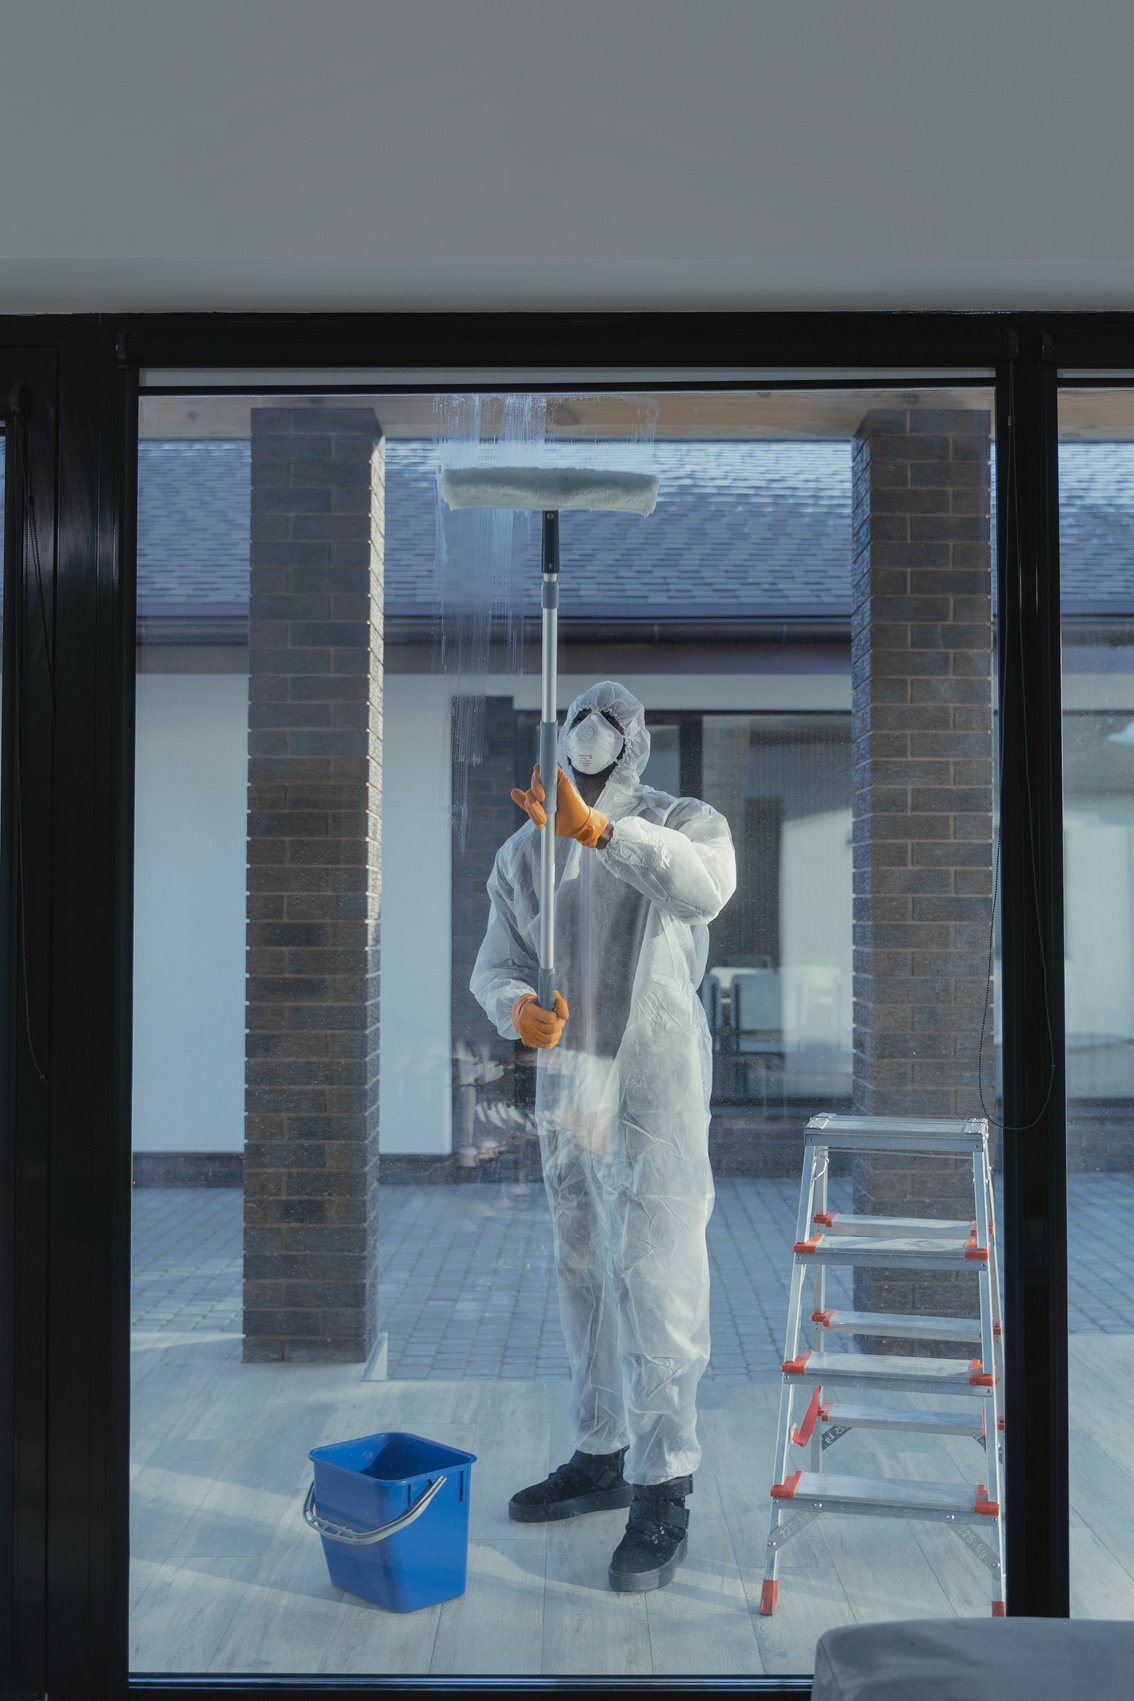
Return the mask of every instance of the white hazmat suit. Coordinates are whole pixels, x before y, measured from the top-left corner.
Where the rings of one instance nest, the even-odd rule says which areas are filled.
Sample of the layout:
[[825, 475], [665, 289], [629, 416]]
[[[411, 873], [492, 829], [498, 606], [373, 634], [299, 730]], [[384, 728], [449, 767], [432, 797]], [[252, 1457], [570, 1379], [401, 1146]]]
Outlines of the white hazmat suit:
[[[559, 735], [560, 764], [571, 778], [563, 742], [579, 711], [588, 707], [614, 716], [626, 740], [595, 806], [608, 816], [614, 833], [605, 849], [590, 850], [571, 839], [556, 839], [555, 983], [571, 1011], [558, 1046], [538, 1052], [536, 1117], [553, 1228], [561, 1313], [571, 1368], [571, 1415], [578, 1450], [607, 1455], [627, 1446], [625, 1480], [648, 1486], [693, 1473], [701, 1456], [696, 1430], [696, 1389], [709, 1357], [709, 1290], [706, 1230], [714, 1195], [708, 1152], [711, 1046], [698, 988], [706, 968], [709, 924], [736, 889], [735, 858], [728, 824], [716, 810], [693, 798], [675, 798], [641, 783], [651, 744], [642, 706], [623, 686], [604, 680], [574, 700]], [[536, 988], [538, 967], [540, 831], [528, 820], [500, 848], [488, 884], [490, 916], [470, 988], [503, 1038], [518, 1038], [510, 1016], [515, 998]]]

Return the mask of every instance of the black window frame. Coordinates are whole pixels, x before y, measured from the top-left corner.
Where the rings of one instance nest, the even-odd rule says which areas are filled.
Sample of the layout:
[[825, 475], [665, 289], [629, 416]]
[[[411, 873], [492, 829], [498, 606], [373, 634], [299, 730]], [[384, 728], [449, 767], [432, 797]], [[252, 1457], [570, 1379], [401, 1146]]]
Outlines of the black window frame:
[[[1009, 1611], [1034, 1616], [1068, 1614], [1068, 1553], [1065, 1104], [1062, 1059], [1062, 811], [1057, 449], [1058, 370], [1134, 371], [1134, 314], [910, 313], [90, 315], [0, 319], [0, 375], [24, 382], [35, 433], [30, 465], [40, 498], [41, 563], [50, 598], [40, 637], [19, 651], [4, 690], [27, 690], [31, 712], [4, 726], [4, 831], [9, 830], [12, 774], [22, 773], [20, 854], [40, 871], [34, 902], [12, 885], [13, 854], [4, 859], [4, 989], [9, 1065], [2, 1091], [4, 1183], [34, 1279], [24, 1278], [10, 1348], [20, 1398], [14, 1523], [16, 1660], [3, 1678], [6, 1694], [78, 1701], [123, 1697], [316, 1695], [336, 1698], [408, 1688], [509, 1690], [686, 1687], [677, 1680], [484, 1679], [130, 1678], [127, 1661], [130, 1113], [135, 478], [139, 373], [148, 369], [196, 371], [415, 370], [429, 376], [428, 388], [538, 387], [568, 370], [581, 382], [734, 388], [761, 373], [768, 387], [830, 387], [838, 383], [990, 383], [996, 393], [1000, 738], [1004, 1121], [1028, 1132], [1004, 1141]], [[34, 1077], [16, 938], [41, 978], [50, 1084]], [[805, 1695], [810, 1678], [699, 1679], [696, 1687]], [[25, 528], [7, 572], [27, 618], [32, 569]]]

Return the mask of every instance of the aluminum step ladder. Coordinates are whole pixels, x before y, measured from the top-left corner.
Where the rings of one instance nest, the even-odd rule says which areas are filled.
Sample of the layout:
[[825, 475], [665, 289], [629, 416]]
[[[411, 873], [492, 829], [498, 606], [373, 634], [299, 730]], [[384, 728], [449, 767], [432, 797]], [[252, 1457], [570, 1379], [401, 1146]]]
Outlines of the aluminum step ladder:
[[[1005, 1611], [1005, 1554], [1003, 1517], [1004, 1355], [987, 1120], [819, 1115], [807, 1123], [799, 1210], [793, 1251], [777, 1440], [777, 1473], [771, 1488], [771, 1517], [760, 1612], [770, 1616], [777, 1606], [779, 1552], [822, 1513], [939, 1521], [945, 1524], [990, 1572], [993, 1616]], [[970, 1157], [974, 1211], [967, 1221], [859, 1215], [828, 1210], [827, 1182], [830, 1152]], [[984, 1449], [981, 1481], [965, 1484], [837, 1474], [824, 1468], [826, 1450], [854, 1429], [969, 1437]], [[856, 1265], [970, 1272], [975, 1287], [972, 1317], [909, 1315], [828, 1307], [825, 1294], [825, 1270]], [[946, 1357], [911, 1357], [853, 1350], [839, 1336], [949, 1342], [955, 1351]], [[958, 1403], [927, 1407], [906, 1397], [926, 1395]], [[810, 1346], [805, 1346], [804, 1304], [810, 1291]]]

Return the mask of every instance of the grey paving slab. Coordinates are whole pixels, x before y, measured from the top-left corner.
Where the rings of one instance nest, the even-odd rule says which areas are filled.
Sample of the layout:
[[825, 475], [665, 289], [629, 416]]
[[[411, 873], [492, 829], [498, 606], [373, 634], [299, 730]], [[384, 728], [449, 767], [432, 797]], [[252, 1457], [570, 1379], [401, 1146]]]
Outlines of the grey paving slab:
[[[479, 1183], [449, 1187], [387, 1187], [382, 1196], [380, 1267], [381, 1318], [389, 1336], [389, 1374], [393, 1378], [560, 1381], [567, 1375], [552, 1268], [550, 1221], [541, 1189]], [[239, 1189], [135, 1189], [133, 1221], [133, 1326], [139, 1330], [241, 1331], [242, 1194]], [[708, 1378], [768, 1377], [779, 1365], [798, 1189], [795, 1178], [721, 1178], [709, 1231], [713, 1354]], [[1129, 1334], [1134, 1316], [1134, 1255], [1120, 1230], [1134, 1204], [1134, 1174], [1122, 1173], [1069, 1177], [1070, 1331]], [[850, 1303], [849, 1276], [833, 1272], [828, 1277], [831, 1301]], [[849, 1182], [835, 1180], [831, 1203], [849, 1209]]]

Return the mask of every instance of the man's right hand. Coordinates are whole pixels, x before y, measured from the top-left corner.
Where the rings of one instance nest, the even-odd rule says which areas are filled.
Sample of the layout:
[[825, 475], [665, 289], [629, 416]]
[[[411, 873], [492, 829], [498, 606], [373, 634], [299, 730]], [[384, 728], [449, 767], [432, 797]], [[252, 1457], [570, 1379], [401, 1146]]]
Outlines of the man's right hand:
[[[608, 815], [586, 804], [561, 767], [558, 771], [556, 820], [555, 831], [557, 837], [574, 839], [586, 848], [602, 847], [609, 840], [602, 837], [609, 824]], [[512, 800], [525, 811], [538, 829], [546, 827], [545, 791], [538, 763], [533, 769], [530, 787], [525, 791], [514, 787], [511, 792]]]
[[511, 1020], [524, 1044], [537, 1049], [551, 1049], [559, 1043], [569, 1014], [568, 1006], [560, 993], [556, 990], [553, 1010], [545, 1010], [538, 1004], [535, 993], [530, 992], [520, 995], [512, 1005]]

